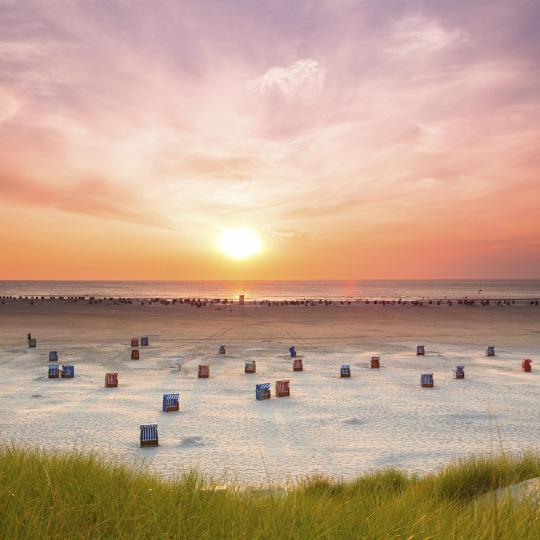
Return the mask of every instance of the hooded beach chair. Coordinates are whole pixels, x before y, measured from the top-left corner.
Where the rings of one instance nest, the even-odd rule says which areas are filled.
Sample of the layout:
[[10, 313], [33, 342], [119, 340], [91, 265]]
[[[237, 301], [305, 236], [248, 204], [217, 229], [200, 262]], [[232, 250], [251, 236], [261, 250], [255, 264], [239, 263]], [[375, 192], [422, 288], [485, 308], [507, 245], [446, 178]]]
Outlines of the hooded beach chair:
[[245, 373], [256, 373], [256, 361], [246, 361], [245, 364]]
[[60, 374], [59, 366], [57, 365], [49, 365], [48, 368], [48, 378], [59, 378]]
[[303, 363], [301, 358], [294, 358], [293, 363], [293, 371], [303, 371]]
[[418, 345], [417, 348], [417, 355], [425, 355], [425, 346], [423, 345]]
[[270, 383], [265, 383], [261, 384], [257, 384], [256, 387], [256, 398], [257, 400], [261, 400], [270, 399], [271, 397], [270, 387]]
[[209, 378], [209, 374], [210, 370], [209, 369], [209, 365], [199, 365], [198, 368], [198, 378]]
[[226, 353], [226, 349], [225, 345], [220, 345], [218, 348], [218, 354], [224, 355]]
[[58, 360], [58, 355], [57, 351], [50, 351], [49, 354], [49, 361], [52, 361], [57, 362]]
[[380, 357], [378, 356], [372, 356], [370, 362], [370, 366], [373, 370], [374, 369], [380, 368]]
[[490, 357], [495, 356], [495, 347], [493, 346], [488, 346], [486, 350], [486, 356]]
[[292, 346], [289, 348], [290, 356], [291, 358], [295, 358], [297, 354], [295, 347], [296, 346]]
[[350, 365], [342, 365], [340, 369], [340, 377], [343, 378], [350, 378], [351, 376], [351, 370]]
[[158, 446], [158, 435], [157, 424], [146, 424], [144, 425], [140, 425], [140, 446], [143, 447]]
[[289, 380], [279, 380], [281, 381], [276, 381], [275, 387], [275, 391], [276, 397], [286, 397], [290, 396], [290, 391]]
[[141, 347], [144, 347], [149, 346], [149, 340], [148, 336], [143, 336], [142, 338], [141, 336], [140, 343]]
[[176, 371], [181, 371], [181, 363], [180, 359], [176, 358], [175, 358], [170, 361], [170, 366], [171, 370]]
[[132, 348], [136, 348], [139, 347], [139, 339], [137, 338], [132, 338], [131, 341], [131, 346]]
[[114, 388], [118, 387], [118, 373], [112, 372], [105, 374], [105, 388]]
[[433, 387], [434, 385], [433, 374], [431, 373], [422, 373], [421, 376], [421, 386], [424, 387]]
[[525, 372], [531, 372], [532, 370], [532, 365], [531, 367], [532, 361], [531, 359], [523, 359], [522, 364], [522, 371]]
[[457, 365], [454, 371], [456, 380], [457, 379], [463, 379], [465, 378], [465, 374], [464, 369], [465, 366], [459, 365], [458, 367]]
[[179, 411], [179, 393], [172, 393], [170, 394], [164, 394], [163, 397], [162, 408], [163, 412]]
[[28, 344], [29, 348], [36, 348], [37, 344], [37, 339], [35, 338], [29, 338], [28, 340]]
[[131, 360], [139, 360], [140, 356], [140, 352], [139, 349], [132, 349], [131, 352]]
[[64, 378], [73, 378], [74, 376], [74, 366], [72, 365], [64, 365], [62, 366], [61, 377]]

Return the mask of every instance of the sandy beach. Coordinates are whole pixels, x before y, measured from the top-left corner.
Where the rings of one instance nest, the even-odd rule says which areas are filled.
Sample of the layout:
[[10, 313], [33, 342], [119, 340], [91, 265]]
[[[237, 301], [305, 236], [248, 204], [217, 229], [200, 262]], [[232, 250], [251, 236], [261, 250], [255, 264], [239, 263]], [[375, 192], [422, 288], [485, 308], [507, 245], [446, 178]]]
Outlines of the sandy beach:
[[[516, 451], [540, 445], [540, 373], [536, 362], [540, 345], [540, 308], [532, 306], [405, 306], [343, 305], [307, 307], [211, 306], [200, 309], [188, 306], [90, 304], [46, 301], [33, 304], [12, 301], [0, 306], [0, 435], [2, 442], [60, 449], [82, 448], [113, 454], [127, 460], [143, 460], [166, 476], [195, 467], [210, 475], [251, 482], [279, 481], [315, 473], [351, 478], [368, 469], [395, 466], [418, 472], [434, 469], [456, 457], [478, 452]], [[290, 378], [291, 397], [259, 402], [255, 400], [255, 383], [275, 381]], [[48, 351], [57, 349], [60, 363], [75, 364], [75, 379], [48, 380]], [[160, 447], [139, 449], [140, 423], [158, 423]], [[161, 413], [163, 392], [180, 392], [180, 413]], [[150, 347], [142, 348], [140, 361], [130, 361], [130, 338], [149, 335]], [[304, 361], [304, 372], [293, 373], [287, 347], [294, 344]], [[106, 371], [119, 372], [119, 388], [104, 389], [103, 380]], [[435, 388], [422, 390], [419, 385], [420, 372], [434, 373]], [[197, 379], [197, 364], [210, 364], [211, 379]], [[339, 379], [340, 364], [351, 363], [352, 379]], [[452, 369], [459, 364], [465, 365], [466, 380], [454, 380]], [[257, 374], [244, 374], [244, 360], [257, 360]], [[533, 359], [533, 373], [521, 373], [521, 359]], [[369, 358], [380, 354], [382, 369], [369, 369]], [[26, 333], [37, 338], [37, 349], [27, 348]], [[485, 356], [486, 345], [495, 345], [497, 355], [491, 359]], [[170, 371], [170, 360], [180, 358], [181, 372]], [[416, 357], [416, 344], [426, 345], [426, 357]], [[226, 356], [216, 354], [219, 343], [227, 346]]]

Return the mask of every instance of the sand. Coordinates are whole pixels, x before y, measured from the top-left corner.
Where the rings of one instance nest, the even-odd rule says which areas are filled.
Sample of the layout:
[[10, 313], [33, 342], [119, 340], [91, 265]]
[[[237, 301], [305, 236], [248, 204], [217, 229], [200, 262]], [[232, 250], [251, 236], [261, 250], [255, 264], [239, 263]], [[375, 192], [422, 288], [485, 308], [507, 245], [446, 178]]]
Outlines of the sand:
[[[393, 466], [416, 472], [430, 471], [455, 458], [467, 454], [539, 448], [540, 440], [540, 308], [525, 306], [491, 307], [469, 306], [351, 306], [283, 307], [247, 306], [194, 308], [189, 306], [78, 304], [58, 302], [10, 302], [0, 306], [0, 436], [2, 442], [64, 450], [76, 447], [111, 454], [130, 461], [143, 460], [162, 475], [173, 475], [194, 467], [214, 477], [258, 483], [269, 479], [278, 483], [301, 476], [320, 473], [349, 479], [367, 470]], [[291, 381], [291, 398], [255, 401], [255, 382], [271, 382], [285, 378]], [[75, 379], [48, 380], [48, 350], [59, 350], [59, 363], [75, 364]], [[159, 448], [139, 448], [139, 423], [158, 423], [160, 444]], [[180, 392], [180, 413], [160, 412], [163, 392]], [[130, 361], [130, 337], [148, 335], [151, 347], [141, 348], [141, 360]], [[293, 373], [287, 347], [294, 344], [304, 361], [304, 372]], [[434, 373], [435, 388], [421, 389], [418, 382], [422, 371]], [[103, 388], [106, 371], [119, 372], [119, 388]], [[211, 379], [197, 379], [197, 365], [209, 363]], [[257, 360], [257, 375], [244, 375], [244, 360]], [[465, 364], [466, 380], [454, 380], [452, 370], [458, 364]], [[341, 363], [351, 364], [352, 379], [338, 378]], [[521, 373], [521, 358], [533, 358], [533, 373]], [[380, 354], [382, 369], [369, 369], [369, 358]], [[27, 348], [27, 331], [38, 339], [36, 350]], [[181, 372], [170, 371], [170, 360], [181, 358]], [[426, 357], [417, 357], [414, 350], [419, 343], [426, 345]], [[497, 356], [485, 357], [485, 347], [494, 344]], [[217, 344], [227, 345], [227, 355], [217, 355]]]

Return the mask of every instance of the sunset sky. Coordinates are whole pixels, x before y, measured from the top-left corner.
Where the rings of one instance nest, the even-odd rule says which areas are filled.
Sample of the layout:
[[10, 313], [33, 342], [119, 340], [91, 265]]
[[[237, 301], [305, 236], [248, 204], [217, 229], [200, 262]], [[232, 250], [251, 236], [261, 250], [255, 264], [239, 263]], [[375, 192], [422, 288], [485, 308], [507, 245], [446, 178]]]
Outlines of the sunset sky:
[[[297, 1], [0, 1], [0, 279], [248, 279], [540, 277], [540, 3], [534, 0], [438, 1], [345, 0]], [[237, 260], [223, 256], [215, 242], [224, 229], [248, 229], [259, 236], [263, 251], [249, 259]]]

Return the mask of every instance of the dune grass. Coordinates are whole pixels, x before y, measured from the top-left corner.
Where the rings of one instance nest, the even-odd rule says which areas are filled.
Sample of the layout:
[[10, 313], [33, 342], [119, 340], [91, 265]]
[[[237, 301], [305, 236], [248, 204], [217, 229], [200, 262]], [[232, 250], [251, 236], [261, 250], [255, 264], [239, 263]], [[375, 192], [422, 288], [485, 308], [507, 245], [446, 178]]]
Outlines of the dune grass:
[[540, 475], [540, 455], [526, 452], [520, 456], [474, 457], [458, 461], [434, 474], [421, 477], [407, 475], [397, 470], [388, 470], [367, 474], [351, 482], [340, 482], [323, 478], [311, 478], [282, 490], [257, 490], [238, 485], [224, 489], [192, 473], [171, 481], [160, 479], [142, 468], [135, 468], [94, 455], [74, 452], [65, 454], [6, 447], [0, 449], [0, 538], [13, 539], [63, 538], [92, 539], [186, 538], [201, 539], [320, 539], [363, 538], [375, 539], [396, 538], [419, 539], [438, 538], [503, 539], [540, 538], [540, 515], [536, 504], [529, 500], [516, 501], [508, 497], [495, 497], [494, 489]]

